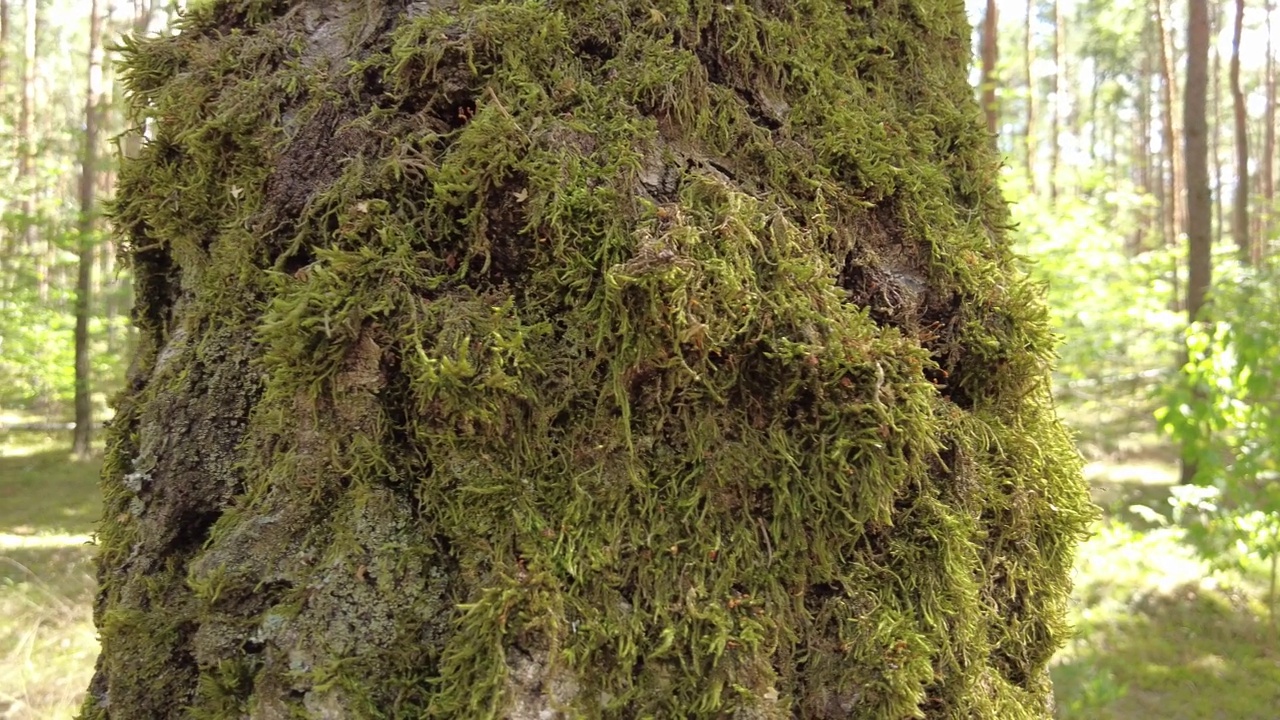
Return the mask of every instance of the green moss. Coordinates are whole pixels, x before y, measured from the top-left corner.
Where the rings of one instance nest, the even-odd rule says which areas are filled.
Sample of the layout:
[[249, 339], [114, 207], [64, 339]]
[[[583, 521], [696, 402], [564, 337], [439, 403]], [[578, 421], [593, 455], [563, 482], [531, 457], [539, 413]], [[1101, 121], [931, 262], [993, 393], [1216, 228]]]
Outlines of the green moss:
[[[935, 3], [568, 2], [564, 0], [317, 11], [268, 3], [209, 3], [190, 14], [180, 35], [128, 44], [125, 76], [154, 135], [139, 159], [124, 165], [115, 213], [139, 277], [142, 346], [104, 483], [116, 513], [134, 496], [125, 479], [146, 451], [131, 435], [157, 404], [203, 391], [236, 338], [254, 379], [234, 386], [246, 431], [202, 546], [171, 558], [151, 610], [200, 628], [187, 697], [197, 717], [233, 716], [248, 707], [356, 717], [490, 718], [553, 709], [578, 717], [1043, 717], [1047, 660], [1061, 643], [1071, 555], [1091, 516], [1071, 442], [1055, 421], [1046, 383], [1053, 342], [1036, 291], [1015, 271], [991, 152], [964, 79], [968, 35], [961, 8]], [[124, 565], [131, 531], [107, 511], [103, 568]], [[156, 654], [168, 645], [131, 646], [127, 628], [105, 624], [105, 653]], [[132, 603], [107, 579], [104, 612]], [[164, 369], [166, 351], [205, 370]]]

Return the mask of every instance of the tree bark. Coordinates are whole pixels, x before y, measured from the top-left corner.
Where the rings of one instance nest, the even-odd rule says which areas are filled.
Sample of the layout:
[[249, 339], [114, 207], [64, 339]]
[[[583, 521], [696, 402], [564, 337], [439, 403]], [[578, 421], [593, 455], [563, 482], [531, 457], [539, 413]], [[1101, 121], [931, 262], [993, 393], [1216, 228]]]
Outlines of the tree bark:
[[838, 0], [744, 4], [550, 0], [544, 3], [199, 3], [185, 15], [181, 34], [126, 42], [122, 75], [152, 133], [122, 166], [112, 220], [136, 276], [139, 348], [106, 441], [96, 620], [103, 643], [84, 718], [758, 718], [1037, 718], [1049, 715], [1048, 661], [1069, 632], [1063, 622], [1074, 548], [1094, 517], [1071, 440], [1053, 415], [1048, 372], [1054, 341], [1038, 289], [1017, 271], [992, 148], [966, 74], [970, 44], [961, 4], [881, 5], [853, 14]]
[[78, 269], [76, 290], [74, 343], [75, 349], [75, 427], [73, 438], [73, 455], [82, 459], [90, 456], [93, 424], [91, 393], [91, 363], [89, 345], [89, 325], [92, 309], [92, 278], [95, 255], [96, 217], [95, 196], [97, 176], [99, 132], [103, 85], [102, 18], [97, 0], [90, 2], [88, 63], [84, 115], [85, 127], [79, 184]]
[[[8, 49], [10, 33], [10, 11], [9, 0], [0, 0], [0, 107], [9, 107], [9, 56]], [[17, 251], [7, 233], [6, 223], [0, 223], [0, 288], [8, 290], [13, 272], [12, 263]], [[6, 197], [0, 193], [0, 216], [7, 214]], [[4, 116], [8, 118], [8, 111], [4, 111]]]
[[9, 63], [8, 46], [10, 34], [10, 11], [9, 0], [0, 0], [0, 100], [8, 100], [8, 71]]
[[[35, 100], [38, 5], [36, 0], [26, 0], [24, 4], [23, 49], [23, 65], [17, 133], [17, 154], [18, 158], [16, 184], [23, 200], [20, 207], [21, 221], [20, 247], [23, 254], [29, 254], [38, 265], [40, 259], [35, 249], [36, 239], [36, 191], [33, 168], [35, 143], [32, 122]], [[43, 288], [48, 281], [44, 278], [45, 269], [37, 267], [38, 279]]]
[[[1223, 133], [1221, 89], [1221, 54], [1218, 46], [1215, 42], [1212, 46], [1212, 64], [1211, 68], [1212, 88], [1212, 126], [1210, 132], [1210, 160], [1212, 167], [1212, 179], [1214, 214], [1214, 246], [1222, 245], [1224, 234], [1224, 224], [1222, 160], [1220, 149]], [[1220, 7], [1215, 5], [1212, 12], [1211, 36], [1216, 35], [1221, 27], [1222, 15]]]
[[1023, 79], [1026, 95], [1024, 146], [1024, 169], [1029, 193], [1034, 195], [1037, 189], [1036, 174], [1037, 144], [1036, 133], [1036, 89], [1032, 71], [1033, 57], [1033, 23], [1035, 11], [1034, 0], [1027, 0], [1025, 10], [1023, 44]]
[[1062, 21], [1059, 0], [1053, 0], [1054, 49], [1053, 53], [1054, 69], [1052, 88], [1050, 135], [1049, 141], [1050, 151], [1048, 174], [1050, 204], [1056, 203], [1058, 194], [1057, 176], [1060, 154], [1061, 107], [1062, 101], [1064, 52], [1063, 48], [1065, 27]]
[[981, 50], [982, 70], [981, 82], [983, 110], [985, 115], [988, 132], [992, 138], [992, 142], [998, 145], [999, 120], [1000, 110], [996, 92], [998, 53], [998, 8], [995, 0], [987, 0], [983, 23]]
[[1266, 36], [1265, 85], [1266, 103], [1264, 111], [1264, 124], [1263, 149], [1259, 163], [1263, 197], [1262, 232], [1258, 242], [1254, 244], [1255, 254], [1255, 265], [1261, 266], [1270, 249], [1268, 246], [1276, 230], [1275, 171], [1277, 106], [1277, 84], [1273, 28], [1274, 1], [1266, 4]]
[[[1162, 130], [1162, 143], [1167, 171], [1164, 211], [1164, 234], [1166, 246], [1175, 247], [1180, 241], [1184, 219], [1184, 202], [1183, 161], [1177, 140], [1178, 134], [1174, 121], [1177, 98], [1177, 91], [1170, 31], [1164, 19], [1163, 0], [1157, 0], [1154, 4], [1157, 36], [1159, 47], [1163, 115]], [[1175, 309], [1183, 303], [1183, 290], [1181, 286], [1179, 269], [1175, 265], [1172, 275], [1173, 298], [1170, 303]]]
[[[1209, 27], [1207, 0], [1190, 0], [1184, 116], [1187, 194], [1188, 262], [1189, 267], [1186, 302], [1188, 322], [1195, 323], [1204, 319], [1206, 298], [1211, 283], [1212, 261], [1211, 197], [1209, 188], [1206, 101], [1208, 69]], [[1195, 456], [1183, 449], [1182, 480], [1188, 483], [1194, 479], [1196, 472]]]
[[[1151, 85], [1152, 81], [1151, 56], [1148, 51], [1149, 23], [1144, 22], [1142, 30], [1143, 49], [1141, 53], [1136, 95], [1138, 123], [1134, 139], [1133, 157], [1136, 170], [1136, 181], [1138, 192], [1143, 195], [1149, 194], [1156, 199], [1157, 206], [1160, 201], [1160, 191], [1153, 177], [1151, 156], [1152, 110]], [[1156, 236], [1151, 211], [1144, 205], [1137, 210], [1139, 218], [1131, 244], [1131, 255], [1135, 256], [1149, 249], [1146, 238]]]
[[1232, 208], [1232, 234], [1241, 262], [1251, 265], [1254, 255], [1251, 244], [1248, 211], [1250, 195], [1247, 113], [1244, 94], [1241, 87], [1240, 68], [1240, 50], [1244, 13], [1244, 0], [1236, 0], [1233, 30], [1232, 56], [1230, 61], [1229, 78], [1231, 92], [1233, 99], [1234, 139], [1236, 175], [1235, 190]]

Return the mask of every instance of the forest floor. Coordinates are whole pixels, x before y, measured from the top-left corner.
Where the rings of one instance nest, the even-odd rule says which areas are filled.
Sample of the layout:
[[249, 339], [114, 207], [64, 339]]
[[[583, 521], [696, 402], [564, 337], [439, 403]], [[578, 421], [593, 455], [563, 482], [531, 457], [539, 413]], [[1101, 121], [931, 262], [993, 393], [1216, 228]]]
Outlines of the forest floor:
[[1104, 517], [1078, 552], [1070, 613], [1076, 632], [1052, 666], [1059, 718], [1075, 720], [1219, 720], [1276, 720], [1280, 706], [1280, 632], [1268, 607], [1270, 569], [1255, 560], [1234, 571], [1215, 571], [1198, 558], [1184, 541], [1181, 529], [1159, 522], [1158, 515], [1168, 516], [1170, 491], [1180, 481], [1176, 450], [1155, 432], [1152, 401], [1112, 397], [1063, 403], [1059, 408], [1086, 460], [1085, 475]]
[[64, 443], [39, 433], [0, 435], [0, 720], [68, 719], [74, 716], [91, 676], [98, 649], [91, 608], [95, 588], [90, 537], [100, 513], [97, 462], [77, 463], [70, 460], [69, 441]]
[[[1161, 510], [1178, 475], [1170, 452], [1141, 430], [1117, 432], [1080, 433], [1081, 450], [1093, 460], [1085, 469], [1106, 517], [1080, 551], [1071, 613], [1078, 632], [1053, 664], [1059, 719], [1140, 720], [1157, 717], [1172, 720], [1274, 720], [1280, 703], [1280, 643], [1267, 611], [1265, 572], [1260, 568], [1229, 574], [1210, 572], [1181, 541], [1178, 530], [1153, 523], [1135, 505]], [[96, 463], [73, 463], [66, 445], [44, 435], [0, 436], [0, 720], [64, 719], [73, 717], [92, 673], [97, 644], [90, 611], [94, 588], [89, 540], [99, 513]]]

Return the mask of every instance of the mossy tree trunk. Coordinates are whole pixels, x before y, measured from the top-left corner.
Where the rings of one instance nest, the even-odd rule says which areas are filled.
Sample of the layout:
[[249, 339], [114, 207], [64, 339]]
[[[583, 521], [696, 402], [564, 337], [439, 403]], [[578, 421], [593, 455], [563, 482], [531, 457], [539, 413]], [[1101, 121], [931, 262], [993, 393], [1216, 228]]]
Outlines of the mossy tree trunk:
[[1053, 343], [1038, 292], [1016, 270], [996, 181], [997, 161], [966, 79], [969, 31], [960, 2], [577, 0], [286, 3], [244, 0], [199, 4], [176, 35], [127, 44], [124, 72], [149, 141], [122, 169], [113, 219], [136, 276], [139, 350], [109, 434], [97, 618], [104, 646], [84, 718], [1039, 718], [1048, 715], [1047, 661], [1061, 642], [1073, 549], [1092, 516], [1074, 449], [1052, 413], [1047, 377]]

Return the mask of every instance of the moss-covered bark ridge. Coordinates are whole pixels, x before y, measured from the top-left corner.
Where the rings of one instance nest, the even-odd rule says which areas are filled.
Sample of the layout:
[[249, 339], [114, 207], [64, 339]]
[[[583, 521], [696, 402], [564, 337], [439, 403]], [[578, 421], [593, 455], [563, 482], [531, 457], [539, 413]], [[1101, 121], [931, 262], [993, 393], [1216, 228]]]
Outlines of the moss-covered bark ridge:
[[141, 345], [110, 436], [98, 616], [105, 647], [84, 717], [633, 718], [1036, 718], [1048, 716], [1047, 662], [1061, 641], [1072, 551], [1092, 515], [1071, 441], [1054, 418], [1047, 381], [1053, 343], [1038, 293], [1014, 267], [992, 151], [965, 79], [969, 36], [961, 3], [744, 0], [570, 0], [307, 3], [220, 0], [193, 8], [179, 34], [126, 43], [124, 67], [137, 119], [151, 129], [142, 156], [124, 163], [114, 216], [137, 277]]

